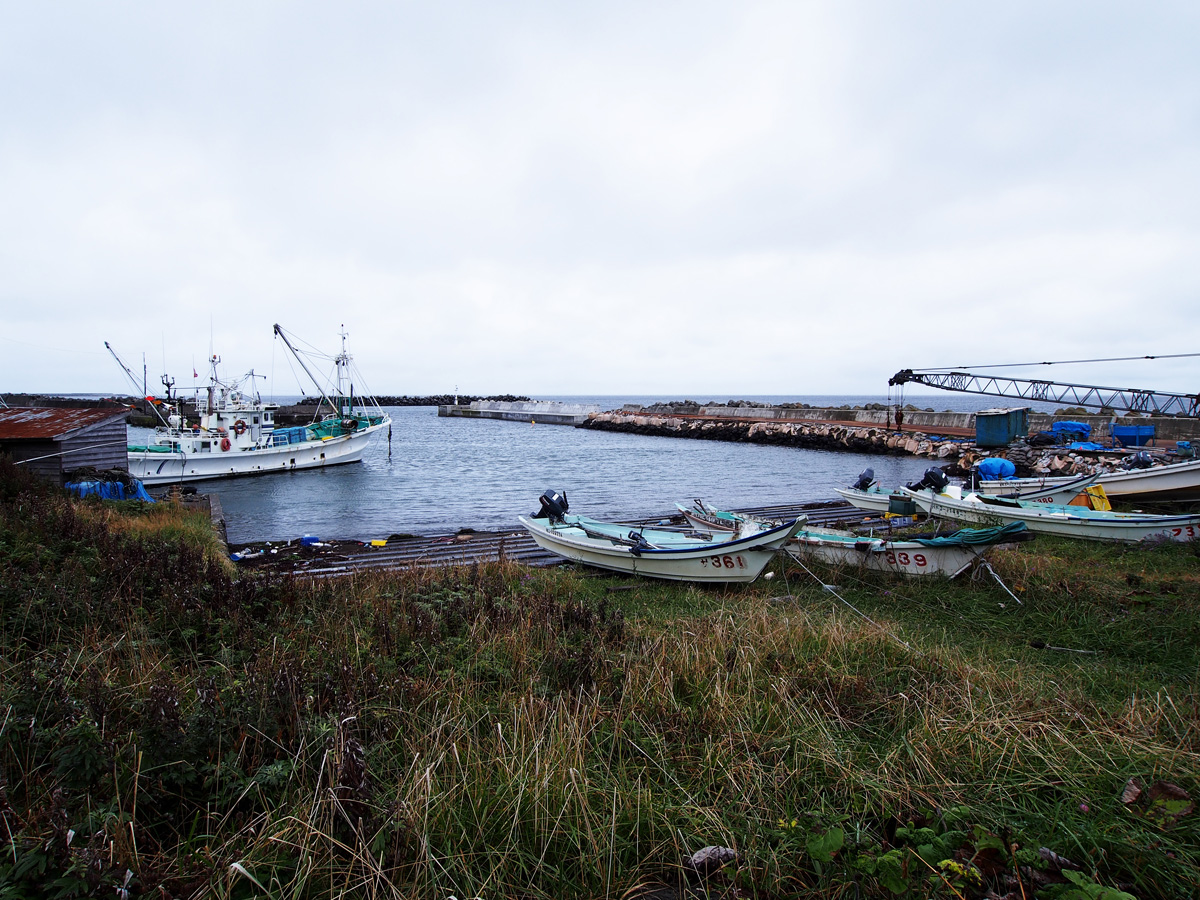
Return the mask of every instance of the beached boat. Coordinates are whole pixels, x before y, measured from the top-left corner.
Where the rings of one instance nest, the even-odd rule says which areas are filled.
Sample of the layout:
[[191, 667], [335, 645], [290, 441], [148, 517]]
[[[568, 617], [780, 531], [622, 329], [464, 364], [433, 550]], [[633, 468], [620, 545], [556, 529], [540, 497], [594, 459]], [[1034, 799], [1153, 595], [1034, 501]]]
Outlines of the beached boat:
[[711, 531], [679, 530], [603, 522], [569, 513], [564, 494], [549, 491], [542, 495], [542, 508], [537, 514], [518, 518], [539, 546], [567, 559], [614, 571], [670, 580], [704, 582], [750, 582], [755, 580], [805, 521], [803, 517], [772, 527], [748, 527], [735, 533], [715, 534]]
[[1000, 484], [1012, 486], [1007, 490], [996, 488], [985, 492], [976, 490], [981, 493], [1049, 505], [1067, 505], [1092, 488], [1097, 487], [1099, 475], [1089, 474], [1068, 479], [1064, 481], [1040, 486], [1026, 485], [1013, 485], [1012, 478], [999, 482], [983, 482], [987, 484]]
[[970, 524], [992, 525], [1021, 521], [1032, 531], [1100, 541], [1136, 542], [1149, 539], [1187, 542], [1200, 538], [1200, 515], [1161, 515], [1103, 510], [1071, 505], [1047, 505], [1033, 502], [981, 495], [971, 492], [964, 493], [958, 486], [946, 486], [945, 490], [901, 488], [901, 492], [910, 497], [923, 512], [933, 516]]
[[[1097, 474], [1096, 481], [1110, 498], [1149, 500], [1183, 500], [1200, 498], [1200, 458], [1167, 464]], [[976, 491], [983, 494], [995, 495], [1015, 492], [1021, 494], [1034, 490], [1061, 486], [1071, 481], [1069, 477], [1042, 477], [979, 481], [973, 486]]]
[[[206, 398], [196, 402], [198, 419], [191, 423], [184, 416], [182, 405], [169, 396], [162, 426], [156, 428], [146, 444], [128, 446], [128, 472], [147, 486], [323, 467], [359, 461], [374, 436], [390, 427], [390, 417], [374, 402], [350, 395], [352, 357], [346, 352], [344, 333], [341, 353], [333, 358], [337, 370], [332, 400], [315, 380], [326, 415], [304, 426], [277, 428], [274, 419], [278, 404], [263, 401], [254, 388], [254, 371], [235, 381], [223, 381], [217, 374], [218, 356], [210, 359], [211, 373]], [[278, 324], [275, 329], [312, 379], [311, 373]]]
[[[805, 526], [783, 547], [788, 554], [800, 561], [816, 560], [833, 565], [859, 565], [876, 570], [908, 575], [943, 575], [952, 578], [964, 571], [998, 545], [1015, 543], [1034, 537], [1023, 523], [1014, 523], [997, 528], [963, 529], [942, 535], [930, 534], [907, 535], [900, 539], [865, 536], [846, 531]], [[715, 509], [702, 501], [696, 500], [690, 504], [676, 503], [677, 507], [687, 520], [699, 529], [706, 527], [731, 533], [735, 532], [747, 522], [761, 522], [753, 517]]]
[[881, 514], [886, 513], [895, 506], [894, 499], [907, 500], [896, 491], [883, 489], [876, 485], [872, 485], [866, 489], [854, 488], [835, 488], [835, 491], [852, 505], [866, 511]]
[[[997, 495], [1002, 494], [1011, 498], [1048, 505], [1067, 504], [1096, 483], [1096, 475], [1087, 475], [1064, 480], [1060, 483], [1030, 488], [1026, 490], [1016, 487], [1006, 492], [996, 491]], [[835, 488], [837, 493], [853, 505], [864, 510], [879, 513], [897, 512], [899, 502], [909, 499], [900, 492], [881, 488], [871, 480], [864, 485], [864, 477], [872, 471], [867, 469], [853, 488]], [[991, 484], [1012, 484], [1011, 479]], [[931, 474], [928, 470], [925, 478], [930, 478]], [[933, 472], [941, 472], [935, 468]]]

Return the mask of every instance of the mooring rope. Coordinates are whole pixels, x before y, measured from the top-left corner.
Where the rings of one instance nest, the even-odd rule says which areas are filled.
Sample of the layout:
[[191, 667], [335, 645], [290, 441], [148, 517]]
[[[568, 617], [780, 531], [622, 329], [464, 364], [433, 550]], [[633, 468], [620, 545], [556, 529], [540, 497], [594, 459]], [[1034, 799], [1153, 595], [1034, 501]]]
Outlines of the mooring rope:
[[984, 559], [980, 559], [979, 565], [990, 573], [1001, 587], [1020, 605], [1024, 604], [1004, 583], [998, 574], [991, 565], [989, 560]]
[[[801, 561], [788, 553], [789, 558], [821, 585], [823, 589], [834, 595], [837, 599], [856, 614], [912, 652], [918, 652], [908, 643], [858, 609], [841, 595], [837, 590], [835, 585], [826, 584]], [[786, 584], [786, 566], [784, 570]]]

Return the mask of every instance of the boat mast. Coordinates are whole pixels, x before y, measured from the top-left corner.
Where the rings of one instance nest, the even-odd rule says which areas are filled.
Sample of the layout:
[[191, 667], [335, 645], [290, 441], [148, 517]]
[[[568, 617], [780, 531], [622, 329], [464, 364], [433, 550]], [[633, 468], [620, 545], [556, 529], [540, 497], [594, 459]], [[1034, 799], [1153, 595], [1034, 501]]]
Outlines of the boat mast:
[[323, 400], [336, 412], [340, 413], [337, 406], [327, 397], [320, 383], [313, 375], [305, 363], [301, 355], [294, 347], [288, 339], [282, 328], [278, 324], [274, 324], [274, 332], [278, 337], [282, 339], [286, 346], [299, 363], [320, 393]]
[[[351, 415], [353, 411], [353, 385], [350, 381], [350, 366], [351, 358], [346, 349], [346, 340], [348, 333], [343, 330], [339, 333], [342, 341], [341, 353], [334, 359], [337, 373], [337, 389], [339, 405], [344, 402], [348, 404], [345, 410], [339, 409], [339, 414]], [[347, 384], [350, 388], [347, 395]]]

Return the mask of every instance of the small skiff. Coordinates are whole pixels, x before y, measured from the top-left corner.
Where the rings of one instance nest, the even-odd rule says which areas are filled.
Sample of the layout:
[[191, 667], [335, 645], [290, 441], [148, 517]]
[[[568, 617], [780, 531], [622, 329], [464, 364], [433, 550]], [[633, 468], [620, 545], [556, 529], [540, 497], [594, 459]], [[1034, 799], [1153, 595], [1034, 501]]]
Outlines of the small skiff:
[[[990, 494], [1006, 496], [1010, 498], [1047, 505], [1066, 505], [1096, 483], [1097, 475], [1086, 475], [1065, 480], [1061, 483], [1044, 485], [1040, 487], [1022, 486], [1024, 480], [1010, 480], [983, 482], [988, 485], [1018, 485], [1003, 492], [998, 489], [988, 490]], [[865, 487], [837, 488], [836, 492], [854, 506], [871, 512], [886, 513], [893, 508], [893, 497], [906, 499], [898, 490], [886, 490], [873, 483]]]
[[[1110, 498], [1136, 498], [1148, 500], [1195, 499], [1200, 496], [1200, 458], [1160, 466], [1099, 474], [1096, 479]], [[1024, 493], [1042, 488], [1061, 486], [1073, 479], [1066, 477], [1045, 477], [981, 481], [975, 489], [983, 494]]]
[[[923, 534], [892, 540], [832, 529], [804, 527], [784, 546], [787, 553], [800, 561], [815, 560], [834, 565], [861, 565], [875, 570], [908, 575], [943, 575], [952, 578], [963, 572], [996, 546], [1030, 539], [1034, 536], [1023, 523], [1014, 523], [1000, 528], [964, 529], [943, 535]], [[751, 517], [715, 509], [697, 499], [690, 505], [677, 502], [677, 509], [696, 527], [734, 531], [747, 522], [759, 521]]]
[[[564, 495], [548, 491], [543, 497], [542, 509], [538, 514], [518, 519], [540, 547], [567, 559], [610, 570], [662, 579], [699, 582], [742, 583], [755, 581], [787, 541], [806, 523], [804, 516], [774, 527], [749, 527], [739, 532], [716, 534], [712, 531], [676, 530], [604, 522], [567, 513]], [[561, 504], [548, 506], [547, 497], [562, 498]]]
[[966, 523], [988, 525], [1022, 522], [1032, 531], [1100, 541], [1136, 542], [1148, 539], [1160, 539], [1186, 542], [1200, 538], [1200, 515], [1162, 515], [1101, 510], [1072, 505], [1051, 505], [999, 497], [989, 497], [973, 493], [964, 494], [957, 486], [947, 486], [941, 493], [929, 488], [918, 490], [902, 487], [901, 492], [910, 497], [922, 511], [930, 515]]

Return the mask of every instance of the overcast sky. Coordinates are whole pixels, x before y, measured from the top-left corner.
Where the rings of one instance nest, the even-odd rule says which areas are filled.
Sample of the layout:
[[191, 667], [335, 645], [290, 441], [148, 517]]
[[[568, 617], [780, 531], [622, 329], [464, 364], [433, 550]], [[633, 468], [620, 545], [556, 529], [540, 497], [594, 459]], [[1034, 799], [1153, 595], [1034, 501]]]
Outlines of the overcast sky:
[[[300, 390], [271, 331], [273, 322], [331, 352], [343, 327], [356, 362], [374, 393], [656, 394], [704, 399], [762, 394], [882, 394], [897, 369], [1200, 352], [1200, 5], [1194, 3], [642, 2], [44, 3], [0, 0], [0, 392], [130, 391], [104, 340], [140, 373], [144, 353], [153, 384], [164, 369], [185, 385], [214, 350], [230, 376], [255, 367], [283, 394]], [[1013, 376], [1180, 391], [1200, 391], [1196, 359], [1002, 371]]]

